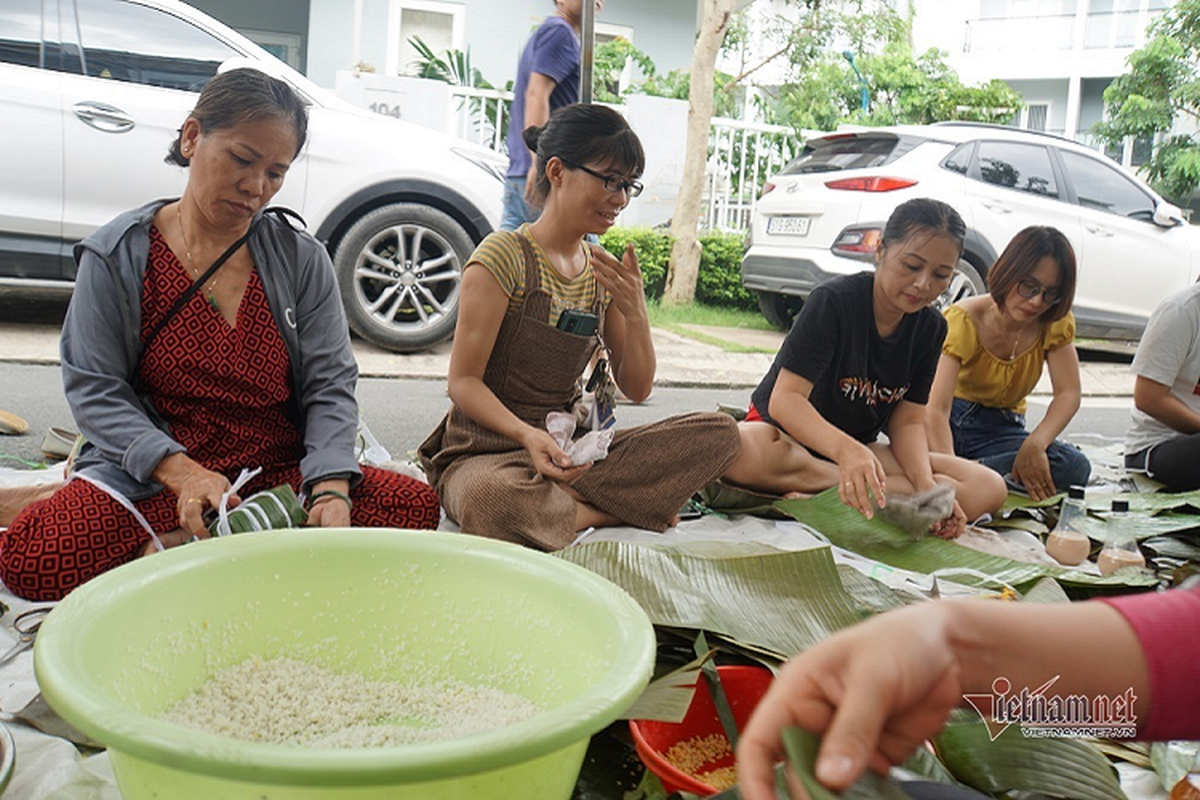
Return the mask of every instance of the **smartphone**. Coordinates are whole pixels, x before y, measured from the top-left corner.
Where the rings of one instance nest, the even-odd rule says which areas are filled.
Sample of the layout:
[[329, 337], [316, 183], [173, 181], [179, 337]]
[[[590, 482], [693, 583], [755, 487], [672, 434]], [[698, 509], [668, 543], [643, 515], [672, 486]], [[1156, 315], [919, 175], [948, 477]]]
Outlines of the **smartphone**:
[[557, 329], [573, 334], [583, 336], [591, 336], [596, 333], [598, 326], [598, 318], [596, 314], [588, 311], [573, 309], [566, 309], [561, 314], [557, 323]]

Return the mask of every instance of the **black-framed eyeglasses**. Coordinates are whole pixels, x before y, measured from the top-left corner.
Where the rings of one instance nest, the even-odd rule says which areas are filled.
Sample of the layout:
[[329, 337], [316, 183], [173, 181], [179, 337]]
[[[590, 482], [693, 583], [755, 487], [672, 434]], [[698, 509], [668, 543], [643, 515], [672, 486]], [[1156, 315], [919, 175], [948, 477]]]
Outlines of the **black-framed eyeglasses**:
[[617, 175], [605, 175], [595, 171], [583, 165], [569, 161], [560, 157], [560, 159], [566, 166], [581, 170], [603, 182], [607, 192], [614, 193], [624, 191], [628, 197], [633, 198], [639, 196], [644, 188], [643, 184], [636, 180], [627, 180]]
[[1061, 289], [1054, 287], [1045, 287], [1036, 280], [1031, 278], [1024, 278], [1017, 283], [1016, 290], [1021, 297], [1028, 299], [1033, 299], [1041, 295], [1045, 304], [1052, 307], [1063, 299], [1063, 293]]

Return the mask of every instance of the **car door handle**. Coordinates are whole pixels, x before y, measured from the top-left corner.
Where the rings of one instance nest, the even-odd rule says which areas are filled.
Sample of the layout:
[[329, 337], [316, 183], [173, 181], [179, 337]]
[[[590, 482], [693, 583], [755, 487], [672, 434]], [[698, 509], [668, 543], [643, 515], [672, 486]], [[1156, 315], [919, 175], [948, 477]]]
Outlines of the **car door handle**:
[[998, 201], [992, 201], [984, 200], [980, 202], [984, 207], [997, 213], [1008, 214], [1012, 213], [1012, 209], [1008, 206]]
[[94, 101], [82, 101], [74, 104], [73, 109], [76, 116], [86, 124], [102, 132], [121, 133], [130, 130], [134, 127], [134, 121], [128, 114], [121, 109], [107, 104]]
[[1112, 231], [1104, 226], [1085, 224], [1084, 227], [1088, 231], [1099, 236], [1107, 237], [1111, 237], [1114, 235]]

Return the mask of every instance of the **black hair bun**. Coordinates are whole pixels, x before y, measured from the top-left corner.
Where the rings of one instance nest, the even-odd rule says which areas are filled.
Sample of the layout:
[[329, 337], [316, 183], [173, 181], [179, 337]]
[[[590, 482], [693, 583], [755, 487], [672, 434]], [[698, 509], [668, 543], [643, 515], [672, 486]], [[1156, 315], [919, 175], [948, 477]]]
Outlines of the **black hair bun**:
[[537, 153], [538, 143], [545, 126], [530, 126], [525, 129], [522, 134], [522, 138], [528, 149], [532, 152]]

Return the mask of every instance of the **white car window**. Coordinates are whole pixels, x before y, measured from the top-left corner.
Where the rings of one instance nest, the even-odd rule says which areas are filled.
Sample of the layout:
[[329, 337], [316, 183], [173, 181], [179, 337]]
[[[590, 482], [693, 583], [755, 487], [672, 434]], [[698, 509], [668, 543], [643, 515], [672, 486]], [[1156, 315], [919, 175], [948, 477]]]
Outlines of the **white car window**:
[[80, 71], [89, 76], [186, 91], [198, 91], [216, 73], [221, 62], [241, 54], [213, 36], [190, 23], [162, 11], [130, 3], [110, 0], [77, 0], [83, 51]]
[[979, 143], [978, 158], [981, 178], [984, 182], [1052, 198], [1057, 198], [1059, 194], [1047, 149], [1041, 146], [999, 141], [984, 141]]
[[1100, 210], [1152, 223], [1155, 205], [1153, 198], [1122, 174], [1098, 160], [1075, 152], [1060, 150], [1063, 166], [1080, 205], [1087, 208]]
[[24, 66], [41, 67], [41, 0], [6, 0], [2, 15], [0, 15], [0, 62]]

